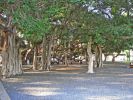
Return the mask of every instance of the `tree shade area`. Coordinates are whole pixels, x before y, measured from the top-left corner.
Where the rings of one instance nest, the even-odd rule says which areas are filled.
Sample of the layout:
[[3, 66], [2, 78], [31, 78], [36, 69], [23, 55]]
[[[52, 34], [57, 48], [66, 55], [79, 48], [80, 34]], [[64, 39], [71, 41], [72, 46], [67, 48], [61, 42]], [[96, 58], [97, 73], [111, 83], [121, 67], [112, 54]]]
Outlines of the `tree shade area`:
[[83, 59], [88, 66], [87, 73], [93, 73], [94, 66], [97, 67], [103, 67], [103, 62], [102, 57], [104, 53], [105, 56], [113, 55], [113, 60], [123, 51], [132, 49], [133, 43], [133, 0], [0, 0], [0, 51], [2, 59], [2, 64], [1, 71], [3, 78], [19, 75], [23, 73], [23, 65], [28, 64], [32, 65], [32, 70], [51, 70], [51, 65], [56, 64], [65, 64], [66, 67], [73, 63], [73, 61], [77, 61], [81, 64], [83, 64]]

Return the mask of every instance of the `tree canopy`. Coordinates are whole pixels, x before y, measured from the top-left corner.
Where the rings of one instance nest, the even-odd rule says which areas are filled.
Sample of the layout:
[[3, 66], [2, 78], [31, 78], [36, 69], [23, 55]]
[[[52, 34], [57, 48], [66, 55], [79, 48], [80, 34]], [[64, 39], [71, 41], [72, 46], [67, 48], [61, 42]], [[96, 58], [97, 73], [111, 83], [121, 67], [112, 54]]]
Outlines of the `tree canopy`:
[[[91, 42], [91, 44], [88, 44], [90, 46], [92, 46], [92, 51], [94, 51], [93, 47], [98, 46], [102, 48], [103, 49], [103, 53], [107, 53], [120, 52], [124, 50], [127, 50], [131, 48], [133, 44], [133, 0], [78, 0], [0, 0], [0, 17], [9, 20], [11, 19], [11, 25], [16, 27], [17, 31], [18, 32], [23, 35], [23, 40], [26, 40], [32, 44], [34, 46], [39, 44], [37, 43], [42, 43], [42, 42], [44, 38], [46, 39], [48, 43], [48, 45], [46, 42], [46, 48], [50, 48], [50, 42], [48, 42], [50, 40], [54, 41], [59, 42], [58, 44], [64, 43], [64, 50], [67, 51], [70, 49], [70, 44], [74, 45], [75, 41], [77, 41], [81, 43], [81, 44], [84, 43], [87, 49], [86, 43]], [[11, 30], [12, 28], [7, 25], [5, 25], [1, 24], [1, 30], [5, 30], [6, 29]], [[72, 43], [69, 42], [74, 42]], [[47, 49], [50, 50], [52, 49]]]

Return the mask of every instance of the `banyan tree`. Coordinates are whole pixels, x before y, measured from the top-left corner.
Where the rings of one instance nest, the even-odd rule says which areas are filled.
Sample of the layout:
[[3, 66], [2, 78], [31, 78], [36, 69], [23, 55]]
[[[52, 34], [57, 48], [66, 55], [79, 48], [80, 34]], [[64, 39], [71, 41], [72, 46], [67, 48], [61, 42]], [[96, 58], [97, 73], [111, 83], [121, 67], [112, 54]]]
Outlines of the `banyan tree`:
[[3, 78], [10, 77], [15, 75], [22, 74], [22, 70], [21, 68], [22, 64], [21, 57], [21, 53], [19, 49], [20, 43], [17, 35], [18, 33], [16, 27], [16, 25], [12, 23], [12, 17], [10, 16], [4, 15], [2, 12], [0, 15], [0, 50], [2, 57], [2, 69], [1, 71]]

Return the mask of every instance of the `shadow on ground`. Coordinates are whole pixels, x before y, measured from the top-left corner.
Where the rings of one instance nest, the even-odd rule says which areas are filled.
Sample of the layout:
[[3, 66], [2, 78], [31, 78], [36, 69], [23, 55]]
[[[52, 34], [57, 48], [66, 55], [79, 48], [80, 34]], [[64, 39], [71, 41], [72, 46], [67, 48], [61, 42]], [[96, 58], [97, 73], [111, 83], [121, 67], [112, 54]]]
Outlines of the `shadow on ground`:
[[82, 66], [76, 65], [78, 66], [69, 66], [68, 68], [59, 66], [58, 67], [54, 67], [51, 72], [27, 72], [22, 75], [15, 78], [11, 78], [9, 79], [3, 80], [3, 83], [8, 93], [11, 98], [11, 100], [133, 100], [133, 69], [130, 69], [126, 67], [128, 66], [118, 65], [105, 65], [104, 68], [100, 68], [100, 69], [96, 68], [94, 74], [90, 74], [86, 73], [87, 66]]

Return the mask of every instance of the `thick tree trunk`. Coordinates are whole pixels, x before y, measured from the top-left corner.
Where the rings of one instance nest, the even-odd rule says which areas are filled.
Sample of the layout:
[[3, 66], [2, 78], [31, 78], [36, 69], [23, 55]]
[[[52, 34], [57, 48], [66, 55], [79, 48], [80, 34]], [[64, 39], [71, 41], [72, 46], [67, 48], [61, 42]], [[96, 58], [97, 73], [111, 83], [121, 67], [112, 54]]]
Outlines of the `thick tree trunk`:
[[[9, 35], [8, 37], [9, 43], [8, 49], [9, 57], [9, 62], [8, 60], [9, 66], [9, 76], [11, 76], [14, 75], [12, 76], [16, 75], [16, 70], [15, 57], [16, 52], [15, 51], [16, 48], [15, 43], [15, 37], [13, 35]], [[15, 49], [14, 50], [14, 48], [15, 48]]]
[[50, 39], [49, 38], [48, 45], [47, 58], [47, 63], [45, 69], [46, 70], [50, 71], [51, 63], [51, 57], [52, 45], [53, 39], [54, 38]]
[[18, 52], [19, 47], [18, 49], [15, 39], [15, 31], [14, 34], [12, 34], [8, 35], [8, 45], [7, 43], [8, 48], [4, 47], [3, 52], [2, 50], [3, 54], [2, 52], [3, 57], [2, 55], [3, 59], [2, 64], [3, 64], [2, 71], [2, 75], [5, 77], [10, 77], [15, 75], [22, 74], [22, 70], [21, 67], [22, 67], [19, 60], [20, 60], [19, 55], [19, 50]]
[[21, 56], [21, 55], [19, 51], [19, 42], [16, 42], [16, 38], [15, 34], [16, 30], [14, 30], [14, 34], [10, 35], [9, 36], [9, 44], [10, 42], [8, 51], [9, 53], [9, 61], [10, 71], [9, 76], [12, 75], [17, 75], [22, 74], [22, 66], [21, 62], [22, 64], [20, 56]]
[[37, 47], [35, 45], [34, 50], [33, 64], [33, 70], [37, 70]]
[[[12, 25], [12, 17], [10, 16], [8, 16], [8, 20], [6, 21], [8, 21], [6, 25], [7, 29], [6, 29], [2, 31], [2, 35], [4, 39], [4, 42], [2, 52], [2, 59], [3, 57], [2, 62], [2, 66], [3, 64], [2, 68], [2, 72], [3, 78], [13, 76], [19, 74], [23, 73], [22, 72], [22, 71], [19, 65], [19, 61], [18, 61], [19, 59], [18, 54], [18, 50], [16, 40], [16, 27]], [[9, 30], [12, 30], [12, 32], [7, 31]]]
[[47, 48], [46, 43], [46, 37], [44, 35], [43, 40], [42, 46], [43, 44], [42, 49], [43, 49], [42, 54], [42, 66], [41, 70], [45, 70], [46, 64], [46, 52]]
[[8, 63], [8, 52], [5, 50], [3, 50], [2, 53], [2, 72], [1, 70], [3, 78], [6, 78], [8, 75], [8, 65], [7, 67]]
[[92, 38], [90, 36], [90, 39], [88, 43], [87, 49], [88, 57], [88, 72], [86, 73], [94, 73], [93, 68], [93, 55], [91, 51]]
[[17, 47], [14, 48], [14, 51], [15, 55], [14, 53], [15, 57], [15, 64], [16, 68], [14, 69], [16, 69], [16, 73], [17, 75], [22, 74], [22, 60], [21, 51], [19, 49], [19, 44], [15, 46]]

